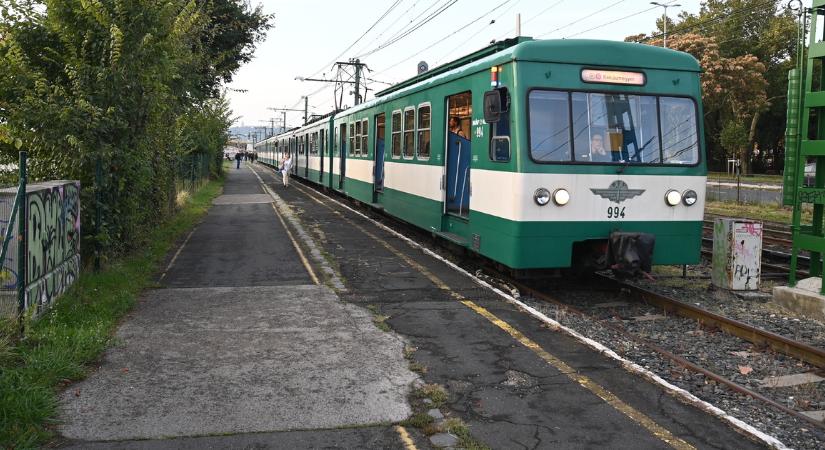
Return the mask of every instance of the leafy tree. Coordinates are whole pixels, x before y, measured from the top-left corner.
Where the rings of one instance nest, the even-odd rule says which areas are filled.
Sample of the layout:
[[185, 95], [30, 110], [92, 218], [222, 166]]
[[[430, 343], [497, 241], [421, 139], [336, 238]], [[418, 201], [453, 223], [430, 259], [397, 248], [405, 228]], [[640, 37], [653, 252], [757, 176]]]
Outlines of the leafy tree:
[[[0, 158], [13, 160], [18, 143], [29, 152], [32, 178], [38, 179], [71, 178], [81, 180], [85, 252], [94, 246], [109, 254], [138, 246], [144, 229], [160, 220], [174, 203], [177, 160], [195, 152], [208, 157], [217, 171], [229, 124], [226, 103], [219, 98], [219, 88], [250, 55], [272, 20], [244, 3], [230, 0], [83, 0], [0, 0], [0, 65], [5, 69], [0, 75]], [[95, 235], [92, 209], [99, 196], [104, 219]]]
[[[706, 91], [706, 128], [710, 154], [722, 154], [715, 150], [720, 144], [719, 136], [721, 132], [732, 119], [748, 125], [748, 142], [743, 153], [743, 171], [750, 172], [754, 149], [758, 146], [764, 149], [780, 151], [769, 155], [777, 162], [781, 162], [783, 152], [787, 82], [787, 72], [792, 67], [797, 35], [796, 16], [786, 3], [779, 0], [705, 0], [696, 16], [682, 12], [676, 21], [668, 22], [668, 45], [679, 35], [693, 34], [713, 39], [717, 48], [718, 55], [728, 62], [746, 62], [736, 58], [753, 58], [763, 66], [745, 65], [759, 71], [765, 83], [759, 85], [763, 92], [757, 92], [750, 86], [739, 82], [724, 87], [735, 90], [728, 93], [739, 100], [719, 103], [709, 99]], [[648, 43], [661, 42], [662, 20], [656, 19], [657, 31], [648, 36], [642, 35], [629, 36], [628, 40]], [[714, 62], [691, 51], [703, 64], [703, 69], [707, 70], [705, 63]], [[758, 94], [755, 104], [748, 104], [748, 96]], [[767, 154], [760, 151], [760, 158]]]

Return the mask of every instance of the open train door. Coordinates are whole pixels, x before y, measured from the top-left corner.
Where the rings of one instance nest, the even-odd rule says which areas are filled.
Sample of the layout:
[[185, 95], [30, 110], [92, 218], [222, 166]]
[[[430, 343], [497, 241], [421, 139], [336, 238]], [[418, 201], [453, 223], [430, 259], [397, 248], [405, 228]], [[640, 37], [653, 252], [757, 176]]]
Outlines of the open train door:
[[440, 235], [460, 245], [467, 245], [469, 234], [470, 188], [470, 166], [472, 153], [470, 135], [472, 112], [472, 92], [464, 92], [447, 97], [447, 109], [446, 122], [442, 125], [446, 128], [444, 188], [444, 200], [442, 224], [442, 230]]
[[375, 159], [374, 170], [374, 180], [373, 185], [374, 189], [373, 198], [373, 203], [379, 204], [383, 191], [384, 171], [385, 149], [385, 114], [382, 113], [375, 116], [375, 134], [374, 155]]

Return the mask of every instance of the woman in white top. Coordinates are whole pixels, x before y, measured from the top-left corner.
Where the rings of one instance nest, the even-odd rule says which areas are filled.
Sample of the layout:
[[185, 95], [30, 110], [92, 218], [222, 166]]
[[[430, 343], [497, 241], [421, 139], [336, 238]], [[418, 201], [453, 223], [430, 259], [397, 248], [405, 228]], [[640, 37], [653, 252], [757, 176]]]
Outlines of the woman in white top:
[[283, 183], [285, 187], [288, 187], [289, 179], [289, 171], [292, 165], [291, 155], [287, 154], [284, 158], [281, 165], [281, 171], [283, 178]]

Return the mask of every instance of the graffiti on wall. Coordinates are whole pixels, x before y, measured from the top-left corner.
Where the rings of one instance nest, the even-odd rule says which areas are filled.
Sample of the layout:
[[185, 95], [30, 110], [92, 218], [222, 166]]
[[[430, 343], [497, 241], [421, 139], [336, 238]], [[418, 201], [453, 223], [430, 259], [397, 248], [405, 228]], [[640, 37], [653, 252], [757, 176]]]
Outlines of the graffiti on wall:
[[75, 180], [34, 185], [27, 194], [27, 237], [26, 309], [36, 305], [38, 314], [52, 304], [57, 297], [68, 289], [80, 274], [80, 185]]

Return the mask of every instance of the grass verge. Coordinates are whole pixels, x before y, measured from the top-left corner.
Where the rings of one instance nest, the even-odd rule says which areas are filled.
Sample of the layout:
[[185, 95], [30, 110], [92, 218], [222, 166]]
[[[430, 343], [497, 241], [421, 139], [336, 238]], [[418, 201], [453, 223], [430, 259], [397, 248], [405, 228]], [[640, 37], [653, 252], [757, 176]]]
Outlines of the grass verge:
[[[760, 183], [781, 184], [783, 183], [783, 179], [782, 175], [775, 175], [756, 174], [752, 175], [742, 175], [740, 179], [742, 183]], [[708, 172], [708, 181], [737, 182], [737, 177], [723, 172]]]
[[[773, 204], [738, 204], [734, 202], [728, 202], [708, 201], [705, 206], [705, 212], [708, 213], [736, 217], [747, 218], [765, 221], [789, 224], [791, 220], [793, 212], [792, 208], [780, 206]], [[802, 221], [812, 221], [812, 209], [809, 204], [804, 206], [802, 212]]]
[[173, 245], [205, 215], [213, 198], [220, 193], [224, 181], [216, 180], [208, 183], [190, 198], [179, 212], [147, 236], [144, 249], [113, 263], [100, 273], [84, 273], [70, 290], [59, 299], [54, 308], [28, 327], [25, 339], [14, 344], [3, 331], [14, 330], [8, 324], [0, 329], [0, 448], [36, 448], [51, 438], [56, 421], [59, 391], [69, 383], [84, 378], [89, 370], [90, 364], [97, 360], [113, 340], [113, 333], [120, 319], [131, 309], [142, 290], [155, 284], [154, 275]]

